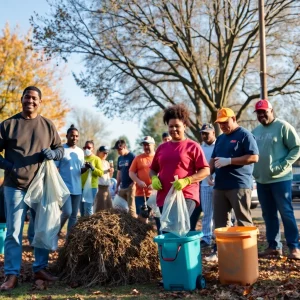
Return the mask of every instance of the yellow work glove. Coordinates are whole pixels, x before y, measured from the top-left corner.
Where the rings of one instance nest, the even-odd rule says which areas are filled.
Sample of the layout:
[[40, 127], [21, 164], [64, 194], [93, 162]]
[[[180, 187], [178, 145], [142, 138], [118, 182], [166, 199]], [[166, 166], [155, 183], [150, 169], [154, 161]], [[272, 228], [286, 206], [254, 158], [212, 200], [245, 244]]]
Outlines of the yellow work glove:
[[187, 185], [191, 184], [191, 179], [190, 177], [186, 177], [186, 178], [175, 180], [177, 181], [173, 182], [173, 187], [174, 185], [175, 190], [179, 191], [186, 187]]
[[158, 177], [159, 176], [154, 175], [156, 176], [152, 176], [151, 181], [152, 179], [152, 188], [155, 190], [160, 190], [162, 189], [162, 185]]

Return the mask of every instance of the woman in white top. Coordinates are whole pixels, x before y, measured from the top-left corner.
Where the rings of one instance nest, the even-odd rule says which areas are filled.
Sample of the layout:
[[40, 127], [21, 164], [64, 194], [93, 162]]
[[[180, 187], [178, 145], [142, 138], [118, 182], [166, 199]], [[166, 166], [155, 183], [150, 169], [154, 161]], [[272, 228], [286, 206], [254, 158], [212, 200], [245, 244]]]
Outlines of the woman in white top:
[[108, 154], [109, 150], [106, 146], [102, 146], [98, 149], [97, 154], [97, 155], [101, 160], [104, 173], [102, 176], [98, 178], [98, 190], [97, 194], [95, 198], [94, 207], [94, 211], [97, 212], [101, 210], [108, 209], [112, 208], [112, 200], [111, 195], [109, 190], [111, 174], [112, 176], [114, 169], [106, 159]]
[[70, 192], [70, 196], [67, 200], [62, 208], [61, 221], [61, 229], [69, 218], [67, 233], [68, 235], [70, 230], [76, 223], [77, 221], [77, 215], [79, 207], [81, 200], [82, 189], [81, 188], [81, 173], [86, 171], [84, 163], [84, 153], [82, 149], [76, 146], [78, 142], [79, 134], [78, 130], [72, 125], [67, 131], [66, 139], [67, 137], [67, 143], [63, 145], [64, 149], [64, 156], [61, 160], [56, 162], [57, 167], [61, 176], [64, 181]]

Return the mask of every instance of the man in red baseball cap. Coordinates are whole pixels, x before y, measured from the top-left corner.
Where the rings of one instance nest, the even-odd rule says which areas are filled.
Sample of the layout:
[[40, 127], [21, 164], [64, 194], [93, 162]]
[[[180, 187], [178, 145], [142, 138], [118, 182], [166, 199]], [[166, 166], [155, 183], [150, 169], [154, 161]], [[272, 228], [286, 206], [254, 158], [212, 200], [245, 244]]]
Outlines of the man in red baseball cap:
[[260, 257], [274, 256], [278, 256], [282, 255], [282, 248], [278, 210], [280, 213], [284, 228], [285, 236], [290, 252], [289, 258], [300, 260], [299, 237], [299, 233], [295, 219], [292, 203], [292, 194], [291, 187], [293, 174], [292, 173], [292, 164], [300, 157], [300, 139], [293, 126], [287, 122], [274, 117], [273, 107], [268, 100], [259, 100], [255, 106], [255, 112], [260, 123], [253, 131], [253, 135], [255, 136], [259, 150], [260, 159], [254, 166], [254, 170], [253, 175], [256, 179], [258, 196], [266, 226], [266, 234], [269, 247], [259, 254]]
[[255, 111], [253, 112], [256, 112], [258, 110], [265, 110], [272, 109], [272, 107], [271, 103], [267, 100], [261, 99], [263, 100], [259, 100], [255, 105]]

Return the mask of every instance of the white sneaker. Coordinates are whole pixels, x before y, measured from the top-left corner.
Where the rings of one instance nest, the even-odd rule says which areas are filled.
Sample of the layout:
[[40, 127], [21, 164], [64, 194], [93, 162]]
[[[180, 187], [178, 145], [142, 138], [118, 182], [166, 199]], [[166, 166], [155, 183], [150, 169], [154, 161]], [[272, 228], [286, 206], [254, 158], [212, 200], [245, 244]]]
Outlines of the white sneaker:
[[217, 252], [214, 252], [212, 253], [208, 256], [204, 257], [205, 261], [210, 262], [218, 262], [218, 257]]

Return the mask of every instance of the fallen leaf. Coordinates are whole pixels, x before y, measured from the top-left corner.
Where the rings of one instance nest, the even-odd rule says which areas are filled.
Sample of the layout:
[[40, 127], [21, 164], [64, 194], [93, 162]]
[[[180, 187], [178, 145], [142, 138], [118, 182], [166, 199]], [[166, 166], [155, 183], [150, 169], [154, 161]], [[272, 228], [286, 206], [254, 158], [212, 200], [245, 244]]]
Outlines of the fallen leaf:
[[84, 298], [78, 294], [75, 294], [75, 296], [76, 300], [84, 300]]
[[40, 290], [44, 290], [48, 287], [46, 287], [46, 282], [42, 280], [36, 280], [35, 283], [36, 289]]
[[285, 291], [285, 295], [288, 296], [289, 300], [291, 298], [295, 299], [299, 299], [300, 298], [300, 294], [298, 292], [290, 290], [291, 291]]
[[219, 296], [219, 299], [227, 299], [225, 300], [230, 299], [234, 298], [232, 297], [232, 293], [228, 291], [226, 292], [223, 290]]
[[102, 294], [101, 291], [95, 291], [91, 293], [94, 295], [98, 295]]
[[252, 286], [246, 286], [243, 292], [243, 296], [247, 296], [250, 292], [251, 294], [251, 292], [253, 288]]
[[130, 294], [133, 295], [140, 295], [140, 293], [137, 289], [133, 289]]

